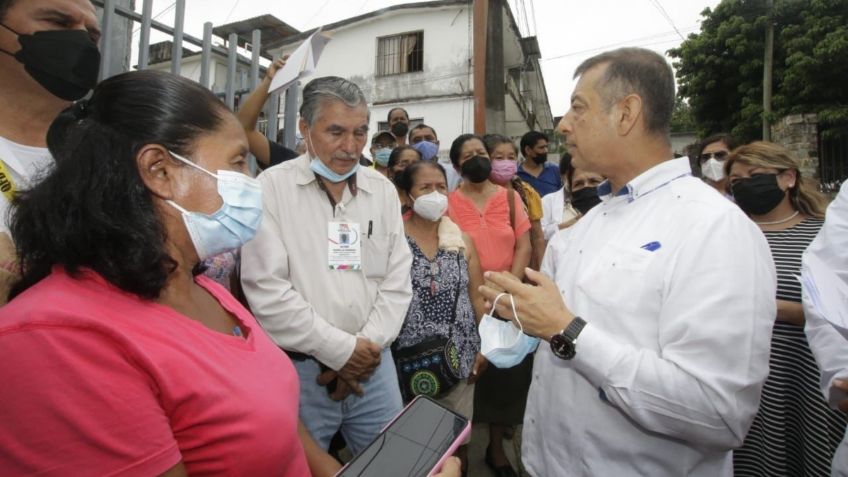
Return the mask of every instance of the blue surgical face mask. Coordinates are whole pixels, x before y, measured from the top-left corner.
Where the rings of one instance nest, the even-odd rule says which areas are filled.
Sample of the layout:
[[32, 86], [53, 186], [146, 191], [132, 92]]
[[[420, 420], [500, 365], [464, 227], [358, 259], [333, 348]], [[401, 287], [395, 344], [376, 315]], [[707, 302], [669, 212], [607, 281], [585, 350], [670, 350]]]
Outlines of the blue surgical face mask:
[[198, 255], [200, 261], [240, 247], [254, 237], [262, 220], [262, 191], [260, 181], [234, 171], [221, 170], [214, 174], [181, 156], [170, 152], [173, 157], [217, 179], [218, 192], [223, 201], [222, 207], [210, 215], [189, 211], [170, 200], [166, 201], [181, 212], [188, 232]]
[[374, 156], [375, 162], [379, 165], [383, 167], [388, 166], [389, 158], [392, 152], [392, 148], [382, 148], [377, 150], [376, 149]]
[[[344, 181], [357, 172], [360, 166], [359, 162], [356, 162], [354, 167], [351, 170], [344, 174], [339, 174], [332, 170], [317, 156], [314, 157], [307, 146], [307, 153], [311, 159], [310, 168], [313, 172], [333, 183], [338, 183]], [[314, 142], [311, 137], [311, 130], [307, 134], [309, 138], [309, 145], [314, 145]]]
[[412, 145], [422, 156], [422, 160], [427, 161], [433, 160], [437, 156], [438, 152], [438, 147], [435, 143], [424, 140]]
[[[495, 299], [490, 313], [483, 316], [478, 328], [481, 339], [481, 351], [488, 361], [499, 368], [511, 368], [521, 363], [527, 355], [535, 351], [541, 339], [526, 335], [523, 331], [523, 327], [516, 312], [514, 300], [511, 294], [501, 293]], [[492, 317], [497, 301], [504, 296], [508, 296], [512, 306], [513, 316], [520, 327], [516, 328], [512, 321], [505, 321]]]

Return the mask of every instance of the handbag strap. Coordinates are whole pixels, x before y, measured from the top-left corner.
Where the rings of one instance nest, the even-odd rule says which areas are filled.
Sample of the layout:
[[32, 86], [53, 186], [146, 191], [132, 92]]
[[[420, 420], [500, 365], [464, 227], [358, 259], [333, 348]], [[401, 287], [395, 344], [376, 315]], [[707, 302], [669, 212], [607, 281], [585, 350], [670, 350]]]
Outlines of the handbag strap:
[[454, 310], [453, 319], [450, 325], [450, 332], [448, 338], [448, 342], [452, 341], [455, 326], [458, 315], [458, 302], [461, 291], [461, 273], [462, 275], [461, 268], [462, 270], [461, 264], [460, 255], [464, 253], [462, 249], [457, 251], [457, 258], [456, 258], [459, 276], [460, 278], [455, 295], [453, 310]]
[[508, 197], [507, 198], [509, 213], [510, 225], [513, 230], [515, 229], [515, 207], [514, 190], [513, 186], [512, 181], [508, 181], [507, 193]]

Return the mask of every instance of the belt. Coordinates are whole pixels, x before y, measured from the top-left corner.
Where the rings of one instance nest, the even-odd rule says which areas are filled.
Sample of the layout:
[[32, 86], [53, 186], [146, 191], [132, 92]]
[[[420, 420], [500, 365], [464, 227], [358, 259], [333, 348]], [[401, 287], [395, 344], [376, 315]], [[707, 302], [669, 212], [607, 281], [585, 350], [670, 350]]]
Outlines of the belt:
[[308, 360], [316, 360], [313, 356], [303, 353], [282, 349], [288, 356], [291, 360], [300, 362]]
[[[316, 362], [319, 366], [320, 372], [324, 372], [330, 369], [330, 368], [319, 361], [314, 357], [310, 355], [303, 353], [282, 349], [292, 361], [303, 362], [308, 360], [312, 360]], [[335, 392], [337, 384], [337, 378], [333, 378], [331, 382], [326, 385], [327, 391], [329, 395]]]

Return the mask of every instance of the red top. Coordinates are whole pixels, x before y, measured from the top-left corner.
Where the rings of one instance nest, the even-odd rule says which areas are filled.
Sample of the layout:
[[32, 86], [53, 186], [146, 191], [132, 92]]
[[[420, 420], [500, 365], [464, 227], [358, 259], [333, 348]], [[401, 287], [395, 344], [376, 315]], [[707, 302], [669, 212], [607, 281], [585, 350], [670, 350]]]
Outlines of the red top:
[[255, 319], [224, 288], [202, 275], [195, 282], [210, 292], [238, 321], [247, 338], [219, 333], [169, 308], [121, 291], [92, 271], [73, 279], [59, 268], [0, 310], [0, 475], [79, 476], [151, 476], [161, 474], [182, 460], [189, 475], [309, 476], [308, 465], [297, 434], [299, 382], [293, 365], [260, 328]]
[[488, 199], [482, 212], [477, 208], [473, 202], [458, 189], [449, 195], [449, 206], [448, 210], [450, 219], [458, 225], [462, 231], [468, 234], [473, 241], [483, 271], [509, 271], [512, 265], [516, 240], [530, 229], [530, 222], [519, 195], [514, 191], [514, 208], [515, 226], [513, 231], [510, 224], [507, 189], [499, 187], [499, 190]]

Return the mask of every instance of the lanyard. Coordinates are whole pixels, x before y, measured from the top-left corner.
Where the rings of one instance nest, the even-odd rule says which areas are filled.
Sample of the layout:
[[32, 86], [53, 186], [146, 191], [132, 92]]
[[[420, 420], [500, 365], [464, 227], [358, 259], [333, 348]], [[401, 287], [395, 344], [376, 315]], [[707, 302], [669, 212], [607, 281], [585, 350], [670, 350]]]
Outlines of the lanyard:
[[16, 186], [9, 170], [3, 160], [0, 158], [0, 190], [9, 202], [11, 203], [17, 191]]

